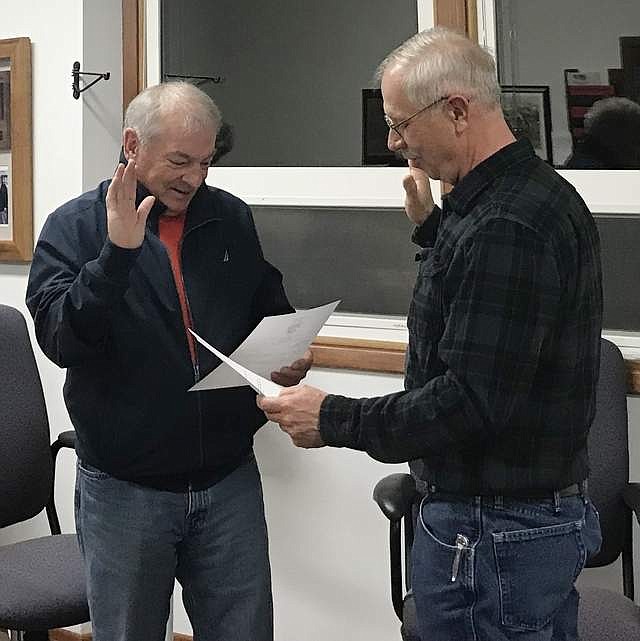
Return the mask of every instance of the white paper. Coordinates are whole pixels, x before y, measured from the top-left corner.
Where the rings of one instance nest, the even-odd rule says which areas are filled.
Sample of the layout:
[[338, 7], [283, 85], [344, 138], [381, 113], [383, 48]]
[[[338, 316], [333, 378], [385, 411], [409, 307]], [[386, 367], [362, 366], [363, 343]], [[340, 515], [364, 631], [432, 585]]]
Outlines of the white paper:
[[283, 387], [256, 374], [236, 363], [205, 341], [190, 329], [190, 331], [197, 340], [236, 372], [247, 383], [257, 392], [266, 396], [278, 396]]
[[249, 380], [233, 365], [238, 365], [250, 374], [261, 378], [274, 385], [270, 380], [271, 372], [278, 371], [281, 367], [290, 365], [296, 360], [302, 357], [340, 301], [335, 301], [326, 305], [283, 315], [265, 317], [247, 338], [229, 357], [221, 358], [218, 351], [192, 332], [199, 342], [220, 357], [223, 363], [191, 388], [190, 391], [196, 391], [246, 385]]

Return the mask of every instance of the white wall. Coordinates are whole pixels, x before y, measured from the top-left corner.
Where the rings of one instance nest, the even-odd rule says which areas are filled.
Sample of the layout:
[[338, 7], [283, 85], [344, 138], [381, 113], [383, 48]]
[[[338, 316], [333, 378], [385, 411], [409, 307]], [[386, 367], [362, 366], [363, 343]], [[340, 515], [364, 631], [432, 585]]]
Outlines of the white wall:
[[[27, 36], [32, 43], [34, 233], [37, 237], [48, 214], [60, 205], [111, 173], [116, 162], [119, 145], [121, 98], [121, 51], [120, 2], [96, 0], [60, 0], [54, 4], [37, 0], [4, 0], [0, 25], [0, 39]], [[24, 303], [29, 265], [0, 263], [0, 302], [19, 308], [25, 314], [31, 333], [46, 398], [52, 437], [71, 427], [62, 396], [64, 372], [48, 361], [40, 351], [33, 336], [33, 325]], [[67, 532], [74, 531], [73, 506], [73, 488], [75, 477], [75, 454], [63, 450], [58, 463], [56, 491], [62, 529]], [[111, 71], [109, 83], [102, 81], [74, 101], [71, 90], [71, 69], [76, 59], [88, 71]], [[24, 523], [1, 530], [0, 544], [49, 533], [46, 519], [43, 513]]]
[[[34, 228], [37, 236], [48, 213], [81, 190], [82, 178], [82, 134], [81, 103], [71, 98], [71, 71], [73, 62], [82, 56], [82, 0], [62, 0], [57, 3], [47, 3], [36, 0], [5, 0], [0, 25], [0, 39], [28, 36], [32, 42]], [[52, 435], [70, 427], [68, 416], [61, 396], [63, 373], [35, 349], [43, 383], [50, 419]], [[17, 307], [27, 316], [30, 330], [32, 326], [24, 301], [29, 266], [0, 263], [0, 302]], [[39, 516], [26, 523], [3, 530], [0, 536], [0, 542], [46, 533], [46, 518]], [[71, 486], [74, 471], [68, 466], [60, 470], [60, 484], [65, 486], [65, 493]], [[66, 530], [73, 530], [73, 521], [64, 509], [63, 525]]]

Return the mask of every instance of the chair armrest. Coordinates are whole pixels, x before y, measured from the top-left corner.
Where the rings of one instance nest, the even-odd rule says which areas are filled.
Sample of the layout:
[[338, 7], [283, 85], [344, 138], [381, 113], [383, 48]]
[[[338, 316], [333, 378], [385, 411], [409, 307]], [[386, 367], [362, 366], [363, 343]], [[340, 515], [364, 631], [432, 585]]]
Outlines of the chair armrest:
[[[57, 453], [60, 449], [64, 447], [72, 449], [75, 449], [76, 445], [76, 435], [75, 430], [66, 430], [68, 431], [61, 432], [56, 440], [51, 446], [57, 455]], [[54, 456], [55, 459], [55, 453]]]
[[391, 521], [400, 521], [402, 517], [410, 512], [412, 505], [415, 501], [418, 495], [414, 479], [411, 475], [404, 473], [395, 473], [387, 476], [380, 480], [376, 485], [373, 492], [373, 499], [377, 504], [385, 516]]
[[629, 483], [623, 492], [623, 498], [627, 506], [634, 512], [640, 526], [640, 483]]
[[74, 430], [68, 430], [59, 434], [57, 439], [51, 445], [51, 451], [53, 463], [53, 469], [51, 491], [49, 500], [46, 506], [46, 511], [51, 533], [55, 535], [60, 534], [61, 530], [58, 516], [54, 501], [55, 479], [56, 465], [57, 455], [60, 449], [64, 447], [74, 449], [76, 444], [76, 434]]

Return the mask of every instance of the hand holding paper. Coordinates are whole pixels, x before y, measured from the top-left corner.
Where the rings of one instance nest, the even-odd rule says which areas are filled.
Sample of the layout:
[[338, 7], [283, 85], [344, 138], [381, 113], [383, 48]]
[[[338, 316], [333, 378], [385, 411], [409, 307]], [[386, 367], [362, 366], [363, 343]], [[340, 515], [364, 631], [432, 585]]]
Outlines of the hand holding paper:
[[[264, 318], [247, 338], [228, 358], [236, 364], [265, 379], [269, 378], [274, 371], [285, 375], [278, 380], [285, 386], [295, 382], [295, 372], [287, 372], [286, 366], [300, 359], [340, 301], [335, 301], [324, 306], [292, 313]], [[190, 389], [194, 391], [246, 385], [246, 380], [229, 362], [224, 362]], [[200, 338], [201, 344], [207, 346]]]
[[197, 341], [212, 352], [221, 360], [232, 368], [236, 372], [256, 391], [260, 394], [267, 396], [278, 396], [282, 387], [279, 385], [251, 371], [236, 363], [212, 346], [190, 329], [189, 330]]
[[300, 385], [290, 388], [283, 388], [279, 396], [272, 398], [260, 396], [256, 399], [258, 407], [264, 411], [268, 419], [278, 423], [283, 431], [289, 435], [296, 446], [306, 448], [317, 448], [325, 445], [319, 431], [319, 416], [322, 403], [327, 394], [323, 391], [307, 385]]

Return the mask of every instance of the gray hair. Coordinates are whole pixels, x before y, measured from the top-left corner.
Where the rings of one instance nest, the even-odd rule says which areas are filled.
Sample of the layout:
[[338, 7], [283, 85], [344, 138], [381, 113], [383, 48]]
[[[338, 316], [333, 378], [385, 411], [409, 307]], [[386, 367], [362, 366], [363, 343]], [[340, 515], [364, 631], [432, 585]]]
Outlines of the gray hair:
[[404, 88], [408, 99], [417, 106], [426, 105], [439, 98], [455, 94], [463, 95], [491, 109], [500, 106], [500, 88], [497, 77], [495, 61], [489, 52], [460, 33], [441, 27], [436, 27], [416, 34], [399, 46], [386, 57], [377, 69], [376, 76], [378, 82], [389, 67], [398, 66], [404, 70]]
[[204, 92], [187, 81], [172, 81], [148, 87], [138, 94], [129, 104], [126, 111], [124, 121], [124, 128], [130, 128], [134, 130], [141, 142], [146, 142], [162, 131], [167, 117], [176, 117], [181, 119], [187, 132], [199, 129], [209, 129], [216, 134], [222, 121], [222, 116], [220, 110], [212, 99]]
[[597, 100], [586, 113], [584, 119], [584, 126], [586, 131], [590, 131], [601, 122], [607, 118], [611, 121], [622, 126], [632, 123], [640, 123], [640, 105], [629, 98], [623, 97], [611, 97]]

